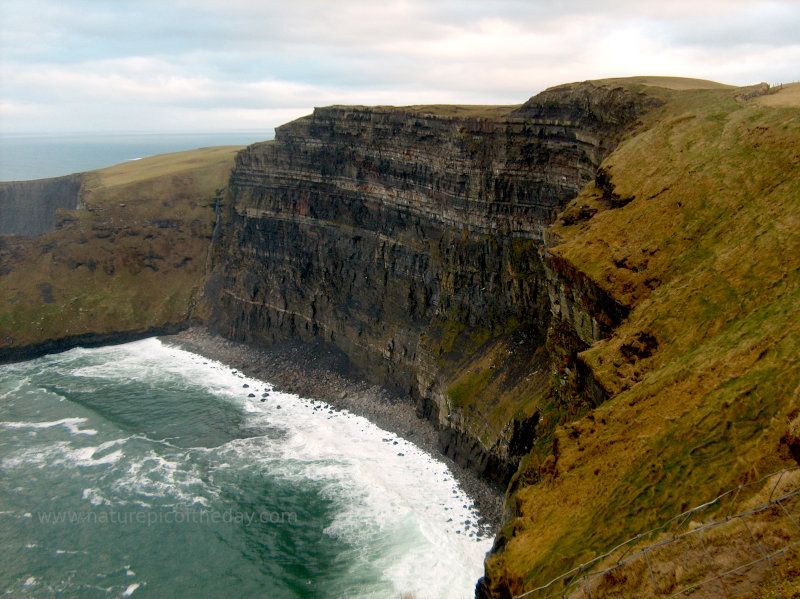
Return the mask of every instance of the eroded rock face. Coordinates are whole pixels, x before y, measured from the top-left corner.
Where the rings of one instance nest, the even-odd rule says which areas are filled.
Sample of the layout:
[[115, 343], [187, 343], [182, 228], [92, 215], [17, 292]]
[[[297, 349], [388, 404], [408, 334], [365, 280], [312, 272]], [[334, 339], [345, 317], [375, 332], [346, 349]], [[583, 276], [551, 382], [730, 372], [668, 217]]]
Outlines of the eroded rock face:
[[[449, 376], [468, 360], [469, 349], [462, 343], [470, 331], [487, 331], [490, 337], [510, 328], [529, 330], [531, 339], [543, 339], [552, 311], [541, 256], [542, 231], [562, 207], [593, 177], [601, 161], [650, 103], [648, 98], [623, 91], [600, 89], [586, 83], [548, 90], [501, 118], [463, 118], [404, 108], [328, 107], [277, 129], [275, 141], [252, 145], [238, 156], [225, 203], [222, 238], [215, 248], [215, 272], [206, 289], [213, 329], [235, 340], [265, 345], [290, 338], [323, 339], [341, 348], [368, 378], [401, 389], [416, 400], [419, 413], [441, 425], [443, 448], [456, 459], [505, 480], [514, 471], [516, 455], [507, 448], [514, 431], [508, 421], [483, 423], [451, 402], [446, 392]], [[458, 329], [457, 342], [446, 341], [453, 327]]]
[[13, 235], [34, 236], [54, 230], [56, 223], [56, 213], [59, 209], [73, 210], [78, 207], [82, 178], [81, 173], [60, 177], [27, 181], [0, 182], [0, 235]]

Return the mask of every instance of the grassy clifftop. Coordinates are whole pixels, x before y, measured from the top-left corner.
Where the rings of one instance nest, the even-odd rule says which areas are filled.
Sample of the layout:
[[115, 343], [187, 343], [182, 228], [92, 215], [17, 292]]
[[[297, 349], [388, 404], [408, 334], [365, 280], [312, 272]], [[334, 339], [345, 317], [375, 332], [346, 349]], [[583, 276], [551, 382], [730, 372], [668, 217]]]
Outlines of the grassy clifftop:
[[64, 339], [142, 331], [180, 324], [188, 318], [193, 295], [201, 278], [215, 218], [214, 205], [219, 190], [225, 187], [238, 147], [217, 147], [152, 157], [82, 174], [79, 209], [58, 211], [56, 231], [30, 238], [12, 236], [0, 238], [0, 354], [8, 358], [26, 355], [24, 349]]
[[[440, 284], [445, 298], [461, 297], [423, 338], [449, 410], [465, 420], [465, 430], [486, 447], [507, 443], [509, 456], [525, 455], [508, 497], [509, 519], [487, 564], [488, 593], [496, 597], [524, 592], [697, 504], [796, 462], [800, 455], [800, 99], [799, 86], [736, 88], [706, 81], [656, 77], [592, 81], [595, 86], [626, 89], [647, 100], [647, 111], [636, 111], [636, 128], [603, 163], [597, 175], [546, 232], [549, 251], [528, 239], [471, 238], [449, 230], [430, 256], [451, 261]], [[219, 191], [226, 186], [237, 149], [230, 146], [156, 157], [81, 175], [78, 210], [59, 211], [56, 231], [33, 238], [0, 237], [0, 358], [55, 340], [143, 332], [184, 323], [192, 314], [204, 278]], [[380, 278], [400, 318], [367, 320], [378, 341], [387, 327], [402, 332], [427, 294], [416, 294], [425, 276], [409, 277], [409, 287], [394, 287], [396, 268]], [[452, 118], [525, 119], [517, 107], [418, 106], [384, 110]], [[562, 140], [563, 161], [554, 163], [548, 150], [527, 172], [532, 176], [574, 166], [576, 145], [555, 131], [543, 137]], [[558, 313], [550, 321], [548, 294], [561, 277], [585, 327]], [[577, 94], [569, 106], [582, 124], [600, 120], [611, 127], [619, 115], [581, 102]], [[268, 281], [276, 271], [259, 258], [243, 266], [254, 291], [279, 289]], [[304, 231], [308, 194], [296, 194], [308, 173], [287, 159], [298, 174], [287, 177], [286, 197], [300, 197], [297, 231]], [[504, 289], [509, 301], [467, 326], [469, 307], [496, 298]], [[331, 282], [360, 281], [350, 292], [362, 300], [381, 286], [361, 283], [364, 268], [354, 263], [355, 277], [332, 276]], [[252, 327], [271, 304], [245, 300], [255, 320], [240, 319], [241, 327]], [[353, 324], [352, 311], [329, 313], [328, 329]], [[297, 315], [304, 319], [309, 277], [298, 282]], [[253, 250], [264, 250], [266, 225], [249, 228]], [[330, 249], [308, 258], [302, 267], [329, 267]], [[288, 234], [274, 242], [291, 260], [300, 260]], [[710, 550], [721, 556], [736, 551], [719, 536]], [[322, 211], [347, 205], [327, 195], [315, 208]], [[248, 174], [258, 183], [265, 167], [256, 157]], [[355, 253], [334, 238], [326, 248], [344, 248], [350, 265]], [[557, 95], [550, 93], [539, 108], [559, 107]], [[381, 355], [408, 354], [392, 341]], [[411, 253], [397, 264], [428, 264]], [[517, 317], [507, 316], [526, 301], [532, 307]], [[758, 593], [765, 578], [754, 577], [750, 591]], [[316, 229], [306, 238], [311, 248], [320, 242]], [[342, 151], [341, 173], [354, 166]], [[790, 576], [785, 561], [775, 566], [781, 576]], [[756, 501], [756, 485], [741, 500]], [[378, 177], [367, 167], [358, 177]], [[770, 534], [768, 521], [756, 534]], [[396, 243], [397, 252], [413, 244]]]
[[[509, 501], [515, 515], [504, 531], [505, 547], [487, 561], [487, 575], [514, 594], [543, 584], [564, 571], [734, 486], [793, 463], [800, 406], [800, 104], [792, 86], [756, 97], [763, 89], [713, 87], [689, 90], [675, 86], [649, 88], [667, 103], [647, 116], [642, 126], [605, 161], [595, 184], [587, 187], [568, 207], [552, 230], [556, 241], [550, 255], [588, 276], [592, 283], [631, 312], [612, 333], [579, 355], [611, 399], [577, 422], [558, 428], [546, 457], [531, 459], [528, 468], [544, 468], [544, 480], [522, 487]], [[648, 82], [628, 81], [624, 85], [645, 86]], [[520, 480], [533, 480], [522, 471]]]
[[635, 77], [613, 78], [593, 81], [594, 84], [609, 86], [622, 86], [643, 85], [681, 91], [691, 90], [724, 89], [732, 89], [734, 86], [708, 80], [691, 78], [660, 76], [633, 76]]

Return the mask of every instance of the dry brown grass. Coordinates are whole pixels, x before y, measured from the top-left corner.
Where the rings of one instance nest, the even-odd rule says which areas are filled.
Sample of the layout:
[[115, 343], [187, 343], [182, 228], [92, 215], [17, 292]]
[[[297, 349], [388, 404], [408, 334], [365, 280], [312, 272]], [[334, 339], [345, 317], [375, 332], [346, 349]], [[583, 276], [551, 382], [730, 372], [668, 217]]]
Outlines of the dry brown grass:
[[520, 105], [503, 106], [485, 105], [416, 105], [410, 106], [400, 107], [400, 109], [408, 112], [424, 114], [430, 114], [438, 116], [445, 116], [471, 118], [498, 118], [506, 116], [514, 110], [520, 107]]
[[[738, 90], [712, 89], [687, 92], [655, 91], [668, 101], [605, 162], [618, 195], [632, 201], [612, 210], [599, 190], [590, 185], [567, 210], [575, 214], [596, 209], [595, 216], [553, 228], [564, 242], [552, 251], [587, 275], [614, 298], [631, 308], [630, 315], [614, 333], [581, 355], [613, 398], [582, 420], [557, 430], [552, 478], [524, 488], [511, 499], [518, 515], [506, 528], [511, 539], [502, 553], [489, 559], [489, 572], [516, 592], [543, 584], [565, 570], [756, 474], [777, 470], [792, 460], [781, 440], [800, 405], [800, 204], [800, 114], [794, 109], [764, 107], [757, 100], [737, 101]], [[639, 356], [625, 352], [644, 334], [656, 339], [657, 347]]]
[[362, 106], [343, 106], [343, 108], [367, 108], [371, 110], [379, 110], [395, 112], [405, 112], [422, 115], [426, 114], [439, 117], [484, 118], [500, 118], [506, 116], [521, 106], [519, 105], [453, 105], [439, 104], [435, 105], [392, 106], [388, 105], [366, 107]]
[[[593, 597], [614, 597], [661, 598], [687, 590], [694, 597], [753, 597], [761, 588], [769, 592], [780, 586], [787, 591], [793, 583], [799, 583], [797, 562], [800, 552], [800, 531], [792, 520], [800, 517], [800, 496], [795, 495], [781, 502], [786, 512], [777, 503], [761, 510], [773, 498], [779, 498], [800, 488], [800, 472], [795, 471], [786, 475], [771, 477], [747, 502], [736, 502], [738, 496], [734, 493], [721, 500], [719, 504], [694, 514], [689, 522], [678, 520], [675, 527], [626, 549], [625, 557], [619, 550], [586, 572], [594, 573], [579, 584], [582, 588], [569, 594], [570, 599], [587, 597], [590, 588]], [[736, 516], [752, 510], [756, 512], [740, 517]], [[763, 558], [767, 555], [776, 555], [768, 561]]]
[[98, 177], [91, 187], [97, 189], [115, 190], [125, 186], [161, 178], [165, 176], [178, 177], [190, 172], [196, 185], [201, 188], [218, 183], [218, 176], [214, 172], [221, 168], [230, 168], [232, 154], [238, 152], [244, 146], [214, 146], [187, 151], [157, 155], [123, 163], [91, 172]]
[[773, 88], [769, 94], [760, 97], [756, 99], [757, 103], [763, 106], [778, 107], [789, 107], [800, 108], [800, 83], [792, 83], [783, 85]]

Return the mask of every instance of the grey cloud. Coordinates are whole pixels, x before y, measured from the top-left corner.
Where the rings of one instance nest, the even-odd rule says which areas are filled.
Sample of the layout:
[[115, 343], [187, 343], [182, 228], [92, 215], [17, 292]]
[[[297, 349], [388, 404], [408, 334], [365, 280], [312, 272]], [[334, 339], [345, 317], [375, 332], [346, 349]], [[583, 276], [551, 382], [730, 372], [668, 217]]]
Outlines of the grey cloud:
[[11, 126], [7, 115], [2, 126], [23, 129], [31, 109], [41, 110], [40, 122], [60, 126], [68, 109], [75, 127], [99, 126], [100, 119], [81, 124], [78, 120], [101, 114], [103, 127], [134, 109], [138, 122], [190, 124], [206, 121], [217, 128], [234, 127], [237, 116], [272, 118], [280, 111], [308, 111], [315, 105], [337, 102], [380, 103], [450, 102], [475, 103], [519, 103], [546, 86], [572, 80], [650, 73], [704, 77], [742, 84], [769, 78], [791, 79], [796, 59], [794, 34], [799, 28], [797, 4], [782, 2], [677, 2], [504, 0], [500, 1], [412, 0], [400, 2], [296, 0], [292, 2], [250, 0], [165, 2], [149, 0], [88, 1], [0, 0], [0, 101], [7, 105], [30, 107], [29, 111], [18, 110]]

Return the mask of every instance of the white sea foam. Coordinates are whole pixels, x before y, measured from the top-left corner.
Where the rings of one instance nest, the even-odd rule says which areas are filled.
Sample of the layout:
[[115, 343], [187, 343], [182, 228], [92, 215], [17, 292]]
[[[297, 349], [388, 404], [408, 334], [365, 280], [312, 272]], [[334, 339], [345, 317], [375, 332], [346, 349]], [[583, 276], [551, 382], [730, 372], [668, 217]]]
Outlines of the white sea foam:
[[6, 382], [0, 382], [0, 399], [4, 399], [8, 397], [12, 397], [20, 391], [29, 381], [28, 379], [23, 377], [19, 380], [12, 382], [6, 390]]
[[[206, 496], [217, 496], [218, 492], [201, 478], [196, 466], [187, 463], [186, 454], [176, 454], [170, 459], [151, 450], [146, 455], [130, 463], [124, 476], [119, 477], [110, 488], [121, 497], [143, 497], [157, 499], [167, 499], [178, 505], [188, 506], [197, 505], [208, 507], [210, 502]], [[149, 505], [146, 500], [139, 502], [143, 505]]]
[[87, 418], [75, 417], [48, 422], [0, 422], [0, 426], [7, 428], [18, 429], [45, 429], [57, 426], [64, 426], [72, 435], [96, 435], [97, 431], [93, 429], [79, 429], [78, 425], [86, 422]]
[[126, 588], [126, 590], [122, 593], [121, 597], [126, 598], [131, 596], [141, 585], [141, 583], [134, 583], [130, 585]]
[[112, 505], [111, 501], [105, 497], [99, 489], [91, 488], [85, 488], [82, 493], [82, 499], [89, 501], [90, 504], [94, 506], [105, 505]]
[[[323, 484], [324, 492], [340, 509], [325, 533], [353, 547], [354, 568], [370, 566], [382, 572], [398, 594], [409, 593], [416, 597], [458, 598], [472, 596], [476, 582], [483, 573], [483, 560], [492, 540], [475, 536], [478, 514], [446, 466], [412, 444], [347, 411], [329, 411], [324, 403], [304, 400], [295, 395], [272, 391], [268, 383], [247, 377], [217, 362], [177, 349], [163, 346], [156, 339], [139, 342], [151, 357], [156, 354], [170, 372], [201, 381], [209, 391], [235, 399], [257, 424], [285, 429], [287, 434], [278, 444], [261, 437], [234, 440], [221, 447], [210, 449], [221, 464], [260, 461], [269, 465], [271, 473], [297, 480], [314, 480]], [[271, 391], [267, 402], [260, 402], [263, 391]], [[252, 392], [256, 398], [246, 398]]]
[[75, 447], [70, 443], [63, 441], [44, 446], [40, 446], [19, 450], [4, 458], [0, 462], [4, 468], [22, 468], [33, 465], [39, 467], [48, 466], [84, 467], [108, 465], [115, 464], [123, 455], [122, 449], [104, 453], [108, 449], [125, 441], [124, 438], [103, 443], [97, 446]]
[[[327, 415], [319, 424], [319, 415], [306, 422], [300, 417], [287, 397], [281, 399], [291, 421], [293, 433], [285, 447], [287, 461], [304, 454], [310, 462], [298, 474], [304, 478], [336, 480], [326, 491], [341, 509], [325, 533], [358, 547], [366, 540], [373, 551], [368, 554], [356, 554], [353, 561], [357, 564], [359, 559], [377, 567], [392, 583], [398, 593], [409, 593], [415, 596], [459, 597], [472, 595], [476, 581], [482, 574], [482, 561], [491, 544], [491, 540], [470, 538], [465, 522], [471, 523], [470, 529], [474, 531], [477, 515], [445, 465], [436, 461], [409, 442], [375, 427], [361, 418], [344, 412]], [[324, 458], [338, 462], [333, 468]]]
[[[372, 589], [354, 589], [347, 596], [400, 596], [407, 593], [417, 597], [456, 598], [473, 596], [476, 581], [482, 574], [483, 559], [492, 542], [488, 539], [468, 536], [476, 527], [477, 515], [445, 465], [405, 440], [345, 411], [331, 412], [325, 404], [274, 391], [268, 383], [246, 377], [222, 364], [149, 339], [102, 350], [71, 350], [77, 352], [104, 351], [113, 356], [103, 364], [81, 368], [75, 373], [86, 377], [128, 379], [150, 384], [174, 381], [176, 385], [200, 385], [207, 391], [237, 406], [245, 414], [248, 428], [285, 431], [278, 442], [273, 434], [233, 440], [218, 447], [183, 448], [137, 435], [93, 446], [78, 447], [66, 442], [11, 453], [0, 462], [4, 468], [26, 465], [105, 466], [114, 467], [97, 482], [84, 487], [82, 498], [93, 505], [136, 503], [145, 507], [169, 504], [215, 506], [222, 493], [214, 484], [214, 471], [245, 468], [263, 468], [271, 474], [292, 481], [314, 481], [336, 508], [336, 514], [324, 533], [351, 549], [342, 561], [354, 570], [379, 571], [384, 579]], [[64, 426], [74, 434], [86, 434], [85, 419], [74, 418], [46, 424]], [[122, 595], [129, 598], [142, 583], [130, 584]], [[270, 391], [267, 401], [260, 401], [263, 392]], [[201, 474], [197, 463], [208, 465]], [[46, 423], [12, 423], [42, 426]]]

